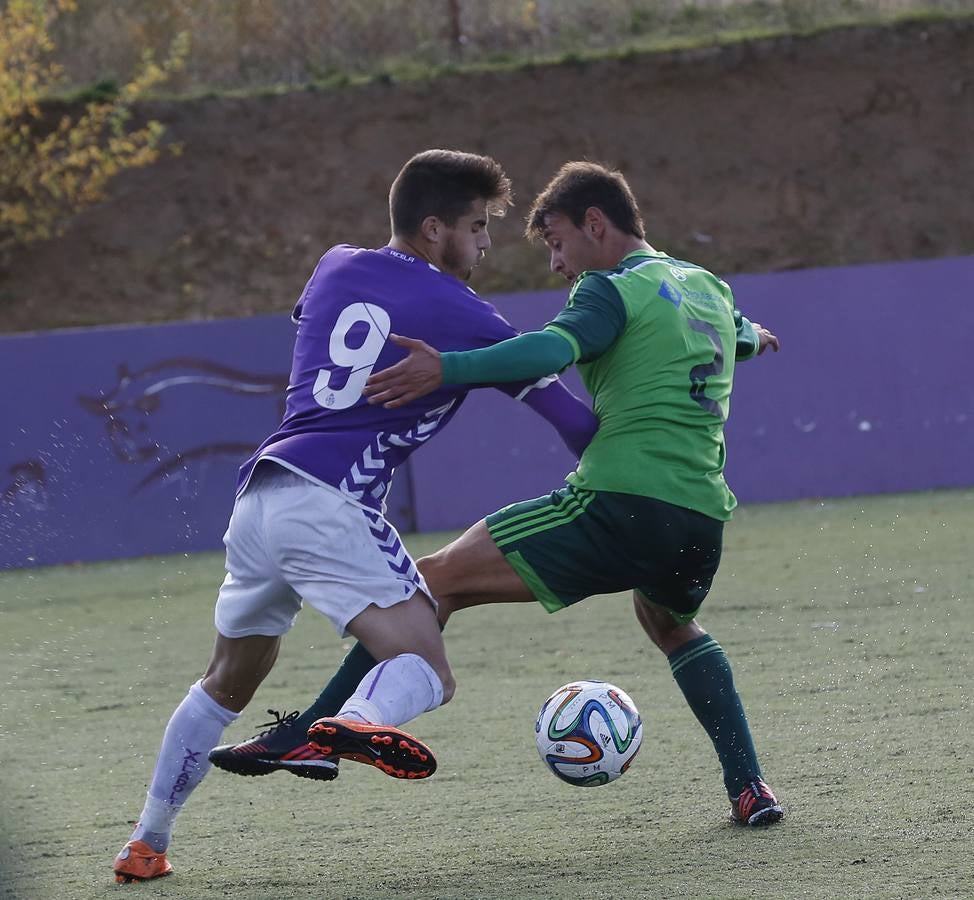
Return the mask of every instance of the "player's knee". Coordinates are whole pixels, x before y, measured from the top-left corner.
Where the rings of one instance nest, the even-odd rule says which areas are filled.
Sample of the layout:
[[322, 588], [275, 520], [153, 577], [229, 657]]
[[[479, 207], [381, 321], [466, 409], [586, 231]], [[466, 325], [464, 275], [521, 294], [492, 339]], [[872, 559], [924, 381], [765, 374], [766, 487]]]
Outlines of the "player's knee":
[[248, 704], [262, 681], [264, 673], [261, 669], [249, 664], [247, 660], [238, 658], [231, 654], [224, 654], [212, 660], [202, 681], [203, 688], [209, 696], [222, 706], [230, 710], [240, 711]]
[[456, 688], [456, 683], [452, 672], [448, 666], [444, 669], [437, 669], [437, 675], [439, 676], [442, 688], [442, 695], [441, 706], [447, 703], [453, 698]]
[[415, 678], [422, 679], [428, 684], [430, 691], [429, 701], [426, 707], [427, 711], [435, 709], [449, 701], [455, 692], [456, 684], [450, 665], [446, 657], [442, 652], [431, 651], [427, 653], [413, 652], [406, 652], [395, 658], [407, 664], [412, 663], [416, 668], [412, 671]]
[[452, 699], [455, 693], [456, 685], [455, 681], [451, 676], [447, 681], [443, 682], [443, 697], [440, 705], [444, 705]]
[[467, 605], [471, 594], [467, 573], [458, 557], [453, 557], [442, 550], [432, 555], [421, 558], [416, 565], [425, 579], [431, 595], [437, 602], [437, 614], [441, 624], [445, 625], [451, 614]]
[[441, 604], [450, 597], [449, 584], [449, 570], [447, 561], [442, 551], [420, 558], [416, 564], [419, 571], [425, 580], [433, 597]]
[[437, 598], [437, 616], [441, 627], [445, 627], [451, 615], [455, 610], [453, 599], [451, 595], [446, 595]]
[[202, 681], [203, 690], [217, 703], [224, 708], [238, 712], [242, 711], [251, 700], [256, 689], [257, 685], [249, 686], [227, 676], [226, 672], [218, 668], [206, 675]]
[[637, 590], [633, 596], [635, 612], [638, 620], [649, 638], [663, 653], [668, 654], [689, 640], [704, 632], [695, 620], [685, 623], [679, 621], [667, 610], [654, 605]]

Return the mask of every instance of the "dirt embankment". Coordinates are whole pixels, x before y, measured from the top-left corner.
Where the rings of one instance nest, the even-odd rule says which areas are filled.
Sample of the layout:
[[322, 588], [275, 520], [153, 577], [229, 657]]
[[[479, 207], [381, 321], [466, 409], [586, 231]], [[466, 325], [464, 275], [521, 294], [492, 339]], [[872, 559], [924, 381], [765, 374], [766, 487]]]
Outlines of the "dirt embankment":
[[974, 19], [837, 31], [810, 38], [760, 41], [709, 50], [448, 77], [441, 80], [247, 99], [210, 99], [150, 105], [145, 112], [163, 122], [184, 153], [118, 179], [107, 202], [82, 214], [61, 239], [20, 252], [0, 274], [0, 331], [108, 323], [242, 315], [287, 311], [322, 250], [341, 241], [377, 246], [388, 238], [386, 199], [390, 179], [412, 152], [438, 145], [488, 153], [499, 159], [513, 178], [520, 202], [513, 215], [491, 227], [495, 246], [473, 283], [483, 293], [551, 286], [544, 253], [519, 238], [523, 213], [533, 195], [564, 160], [583, 157], [610, 162], [625, 170], [643, 207], [650, 239], [657, 246], [725, 273], [974, 253]]

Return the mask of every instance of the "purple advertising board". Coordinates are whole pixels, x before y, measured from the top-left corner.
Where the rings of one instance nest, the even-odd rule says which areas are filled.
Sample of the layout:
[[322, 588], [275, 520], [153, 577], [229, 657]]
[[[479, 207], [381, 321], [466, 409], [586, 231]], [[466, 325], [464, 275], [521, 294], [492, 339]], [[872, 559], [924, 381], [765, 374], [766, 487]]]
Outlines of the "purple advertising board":
[[[0, 569], [218, 548], [232, 504], [237, 466], [279, 422], [294, 330], [287, 315], [155, 326], [105, 328], [0, 337], [0, 406], [7, 431], [0, 445]], [[783, 351], [738, 366], [728, 438], [728, 479], [743, 503], [972, 485], [974, 479], [960, 462], [974, 458], [974, 394], [958, 376], [974, 334], [974, 257], [739, 276], [729, 279], [744, 313], [779, 333]], [[396, 475], [388, 516], [403, 531], [460, 528], [505, 503], [557, 488], [575, 462], [550, 426], [496, 390], [475, 391], [446, 432], [419, 450]], [[489, 298], [519, 329], [539, 327], [559, 310], [567, 292], [560, 290]], [[569, 372], [565, 381], [583, 394], [576, 373]]]
[[[238, 466], [280, 421], [295, 329], [287, 315], [161, 326], [102, 328], [0, 338], [0, 374], [4, 385], [0, 409], [9, 428], [0, 452], [0, 568], [219, 548], [232, 505]], [[405, 479], [389, 499], [390, 513], [403, 519]]]
[[974, 459], [974, 392], [962, 374], [974, 339], [974, 258], [928, 261], [799, 271], [778, 275], [748, 275], [730, 279], [740, 306], [752, 319], [777, 329], [784, 343], [776, 358], [762, 357], [737, 368], [732, 417], [726, 430], [729, 451], [727, 476], [742, 502], [909, 491], [974, 485], [974, 477], [963, 461]]

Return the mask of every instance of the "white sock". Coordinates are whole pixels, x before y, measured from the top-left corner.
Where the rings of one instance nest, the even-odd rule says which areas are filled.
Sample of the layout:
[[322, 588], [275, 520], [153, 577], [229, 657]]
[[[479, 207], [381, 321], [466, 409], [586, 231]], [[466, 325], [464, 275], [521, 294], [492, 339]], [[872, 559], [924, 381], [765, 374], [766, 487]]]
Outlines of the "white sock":
[[434, 669], [420, 656], [409, 652], [381, 662], [367, 674], [336, 716], [356, 718], [375, 724], [400, 725], [427, 711], [435, 709], [442, 703], [443, 691], [442, 684]]
[[150, 835], [150, 841], [160, 853], [165, 847], [158, 847], [162, 835], [167, 846], [175, 816], [190, 794], [202, 780], [209, 768], [208, 754], [219, 742], [225, 728], [240, 715], [221, 706], [204, 691], [201, 680], [193, 684], [170, 719], [165, 732], [144, 808], [132, 839], [143, 840]]
[[140, 840], [150, 845], [158, 852], [164, 852], [168, 846], [171, 833], [173, 820], [181, 807], [172, 805], [157, 799], [147, 794], [144, 806], [130, 840]]

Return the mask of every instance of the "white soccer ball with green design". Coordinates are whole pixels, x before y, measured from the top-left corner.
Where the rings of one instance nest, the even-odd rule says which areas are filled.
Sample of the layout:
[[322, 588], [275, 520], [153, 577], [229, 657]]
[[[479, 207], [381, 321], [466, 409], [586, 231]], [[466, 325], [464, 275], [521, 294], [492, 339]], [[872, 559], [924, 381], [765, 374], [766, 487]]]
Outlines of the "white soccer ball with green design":
[[565, 782], [578, 786], [597, 786], [613, 781], [626, 772], [641, 745], [643, 731], [640, 715], [631, 698], [619, 688], [607, 682], [586, 680], [569, 683], [559, 688], [543, 704], [536, 720], [536, 741], [540, 756], [552, 773]]

